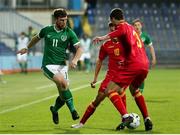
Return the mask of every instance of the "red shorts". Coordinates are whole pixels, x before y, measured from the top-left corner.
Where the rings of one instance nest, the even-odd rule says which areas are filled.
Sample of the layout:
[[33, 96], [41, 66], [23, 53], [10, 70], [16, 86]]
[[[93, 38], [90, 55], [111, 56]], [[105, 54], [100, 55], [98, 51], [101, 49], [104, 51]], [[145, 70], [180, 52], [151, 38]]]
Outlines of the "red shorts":
[[106, 89], [110, 81], [112, 81], [112, 80], [114, 76], [114, 72], [112, 71], [108, 71], [105, 78], [102, 82], [98, 91], [99, 92], [104, 92]]
[[148, 73], [148, 70], [131, 70], [125, 69], [127, 70], [122, 70], [116, 73], [113, 78], [112, 81], [120, 85], [121, 88], [124, 88], [129, 86], [130, 84], [133, 88], [138, 89], [139, 87], [145, 79]]

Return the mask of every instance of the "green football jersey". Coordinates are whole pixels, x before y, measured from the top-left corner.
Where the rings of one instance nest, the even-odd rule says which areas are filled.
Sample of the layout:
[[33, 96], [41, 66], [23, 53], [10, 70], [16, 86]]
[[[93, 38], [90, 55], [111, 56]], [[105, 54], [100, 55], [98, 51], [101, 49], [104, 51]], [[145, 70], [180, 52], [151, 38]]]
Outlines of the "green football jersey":
[[67, 26], [63, 29], [59, 31], [55, 28], [55, 25], [49, 25], [51, 26], [47, 26], [40, 30], [39, 36], [40, 38], [44, 38], [45, 43], [44, 48], [44, 53], [43, 57], [42, 66], [44, 66], [50, 64], [61, 65], [65, 65], [66, 58], [67, 56], [66, 51], [68, 47], [69, 44], [76, 45], [80, 42], [79, 41], [77, 35], [68, 27]]
[[143, 32], [142, 31], [140, 38], [141, 36], [141, 39], [143, 42], [145, 46], [146, 47], [152, 45], [152, 41], [150, 37], [147, 33]]

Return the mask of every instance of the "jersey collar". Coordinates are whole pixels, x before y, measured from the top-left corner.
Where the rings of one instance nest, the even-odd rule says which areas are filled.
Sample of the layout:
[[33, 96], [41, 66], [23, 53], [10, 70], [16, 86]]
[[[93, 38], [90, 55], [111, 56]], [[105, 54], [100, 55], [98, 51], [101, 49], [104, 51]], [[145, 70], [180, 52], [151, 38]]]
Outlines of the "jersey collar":
[[54, 30], [58, 33], [64, 30], [67, 26], [64, 28], [60, 30], [57, 30], [56, 26], [55, 28], [55, 23], [54, 26]]

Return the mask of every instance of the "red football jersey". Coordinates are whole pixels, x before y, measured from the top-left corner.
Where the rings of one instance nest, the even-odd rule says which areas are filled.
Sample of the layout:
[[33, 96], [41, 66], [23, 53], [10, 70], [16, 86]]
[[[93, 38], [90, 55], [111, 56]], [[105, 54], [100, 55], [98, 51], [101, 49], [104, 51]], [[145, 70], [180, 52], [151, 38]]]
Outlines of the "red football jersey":
[[145, 50], [143, 42], [142, 42], [140, 37], [135, 30], [132, 25], [131, 25], [124, 21], [125, 22], [121, 22], [117, 27], [115, 31], [109, 33], [110, 38], [113, 38], [118, 37], [120, 44], [124, 47], [125, 59], [125, 65], [130, 69], [134, 70], [139, 69], [143, 69], [148, 70], [149, 63]]
[[108, 62], [108, 70], [112, 72], [112, 71], [116, 71], [123, 68], [124, 66], [125, 57], [124, 54], [124, 49], [122, 45], [118, 42], [114, 42], [111, 40], [109, 40], [105, 42], [101, 47], [99, 53], [99, 58], [100, 60], [104, 60], [107, 56], [109, 57]]

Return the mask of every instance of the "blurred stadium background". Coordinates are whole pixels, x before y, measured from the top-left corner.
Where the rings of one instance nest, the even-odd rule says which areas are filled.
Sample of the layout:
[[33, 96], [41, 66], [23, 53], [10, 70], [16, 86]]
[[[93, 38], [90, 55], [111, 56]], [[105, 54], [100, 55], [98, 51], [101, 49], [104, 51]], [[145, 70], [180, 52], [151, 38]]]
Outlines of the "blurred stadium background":
[[[53, 9], [61, 7], [68, 9], [69, 17], [69, 26], [76, 32], [79, 37], [84, 33], [88, 34], [90, 37], [94, 37], [96, 35], [101, 35], [107, 32], [107, 25], [109, 13], [112, 8], [119, 7], [123, 9], [125, 13], [126, 19], [130, 24], [132, 20], [136, 18], [140, 18], [144, 23], [144, 29], [153, 39], [153, 43], [157, 57], [157, 66], [169, 67], [171, 66], [176, 67], [180, 67], [180, 1], [176, 0], [108, 0], [0, 0], [0, 69], [5, 73], [17, 72], [20, 71], [18, 64], [16, 61], [17, 39], [19, 33], [25, 32], [30, 39], [32, 35], [37, 33], [41, 28], [52, 23], [53, 21], [52, 17], [52, 13]], [[28, 61], [28, 70], [39, 70], [41, 66], [41, 62], [43, 49], [43, 40], [36, 47], [32, 48], [29, 54]], [[98, 47], [92, 47], [91, 51], [93, 55], [92, 54], [91, 62], [93, 66], [97, 55]], [[31, 26], [33, 30], [32, 33], [28, 33], [28, 29]]]
[[[20, 68], [16, 60], [17, 42], [17, 38], [21, 32], [25, 32], [29, 39], [41, 29], [45, 26], [53, 23], [52, 13], [55, 8], [63, 7], [67, 9], [69, 14], [69, 21], [68, 25], [74, 30], [79, 37], [84, 33], [88, 34], [92, 38], [97, 35], [104, 35], [108, 30], [107, 25], [109, 13], [112, 8], [119, 7], [124, 10], [127, 21], [131, 23], [133, 19], [140, 18], [144, 23], [144, 30], [152, 37], [157, 59], [157, 67], [170, 68], [174, 69], [158, 69], [152, 70], [147, 79], [144, 93], [153, 122], [155, 126], [151, 134], [175, 133], [180, 134], [179, 124], [180, 120], [179, 114], [180, 110], [180, 104], [179, 100], [180, 94], [179, 90], [180, 88], [180, 71], [179, 73], [180, 62], [180, 0], [0, 0], [0, 69], [6, 74], [20, 72]], [[75, 124], [72, 120], [69, 111], [65, 106], [60, 112], [60, 125], [55, 126], [52, 122], [49, 106], [53, 104], [57, 93], [55, 86], [45, 77], [39, 72], [26, 75], [16, 74], [6, 75], [2, 77], [8, 83], [0, 84], [0, 134], [14, 133], [19, 134], [25, 133], [29, 134], [34, 133], [78, 134], [82, 133], [87, 134], [93, 133], [110, 134], [136, 134], [147, 134], [142, 123], [137, 130], [126, 130], [119, 132], [113, 130], [119, 122], [119, 114], [108, 100], [104, 101], [98, 109], [96, 113], [88, 122], [85, 128], [78, 130], [70, 129], [70, 125]], [[87, 106], [93, 99], [96, 95], [99, 84], [93, 91], [88, 84], [93, 79], [93, 71], [87, 74], [82, 71], [73, 72], [74, 70], [69, 73], [71, 88], [73, 94], [76, 107], [81, 116]], [[43, 40], [30, 50], [28, 57], [28, 71], [39, 71], [41, 67], [41, 63], [43, 50]], [[127, 96], [128, 111], [140, 113], [128, 91]], [[93, 70], [98, 50], [98, 46], [91, 46], [91, 52], [92, 56], [91, 61]], [[105, 70], [99, 74], [99, 81], [104, 78]], [[67, 117], [61, 117], [63, 114], [67, 114]], [[73, 52], [73, 48], [69, 49]], [[29, 28], [32, 28], [30, 33]]]

